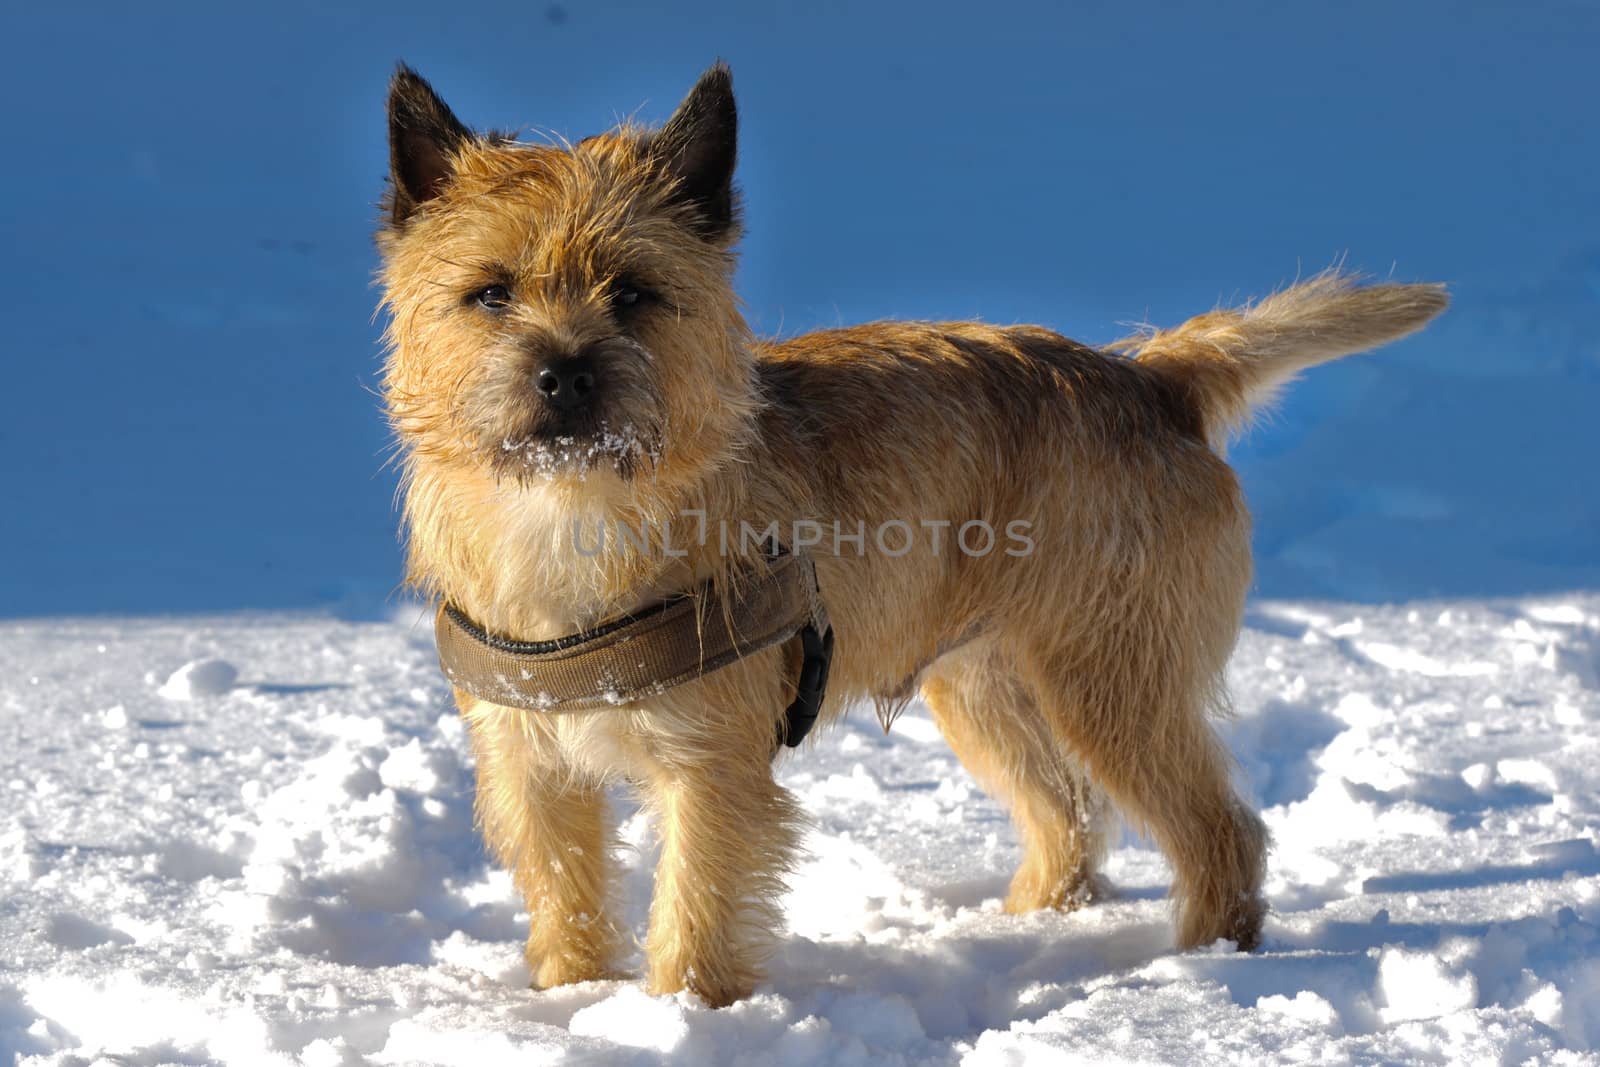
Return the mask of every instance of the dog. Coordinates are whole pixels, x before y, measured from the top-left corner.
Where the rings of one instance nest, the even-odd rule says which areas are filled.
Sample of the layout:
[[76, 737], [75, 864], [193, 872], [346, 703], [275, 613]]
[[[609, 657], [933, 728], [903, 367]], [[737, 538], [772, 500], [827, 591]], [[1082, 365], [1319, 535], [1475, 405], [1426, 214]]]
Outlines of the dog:
[[[624, 126], [575, 143], [530, 144], [466, 128], [422, 77], [402, 65], [389, 88], [390, 175], [378, 240], [387, 323], [383, 397], [401, 455], [409, 582], [505, 647], [557, 649], [681, 598], [758, 581], [778, 550], [806, 556], [832, 632], [823, 723], [871, 700], [886, 722], [919, 693], [962, 763], [1009, 808], [1025, 851], [1004, 903], [1008, 912], [1078, 908], [1096, 895], [1110, 809], [1155, 841], [1171, 862], [1177, 946], [1260, 943], [1267, 830], [1230, 784], [1230, 759], [1213, 728], [1251, 577], [1248, 509], [1222, 451], [1230, 435], [1298, 371], [1411, 334], [1447, 306], [1441, 285], [1370, 284], [1330, 271], [1259, 301], [1096, 350], [1034, 326], [884, 321], [769, 342], [752, 334], [731, 283], [740, 224], [734, 177], [738, 121], [728, 68], [707, 70], [663, 127]], [[691, 991], [713, 1007], [733, 1003], [755, 988], [783, 923], [777, 904], [805, 815], [773, 776], [773, 754], [798, 691], [801, 641], [791, 637], [735, 657], [726, 665], [581, 711], [535, 710], [455, 687], [477, 761], [476, 815], [493, 855], [512, 872], [531, 916], [526, 956], [537, 988], [615, 976], [624, 940], [612, 907], [614, 835], [605, 790], [629, 782], [655, 814], [661, 845], [645, 950], [650, 992]]]

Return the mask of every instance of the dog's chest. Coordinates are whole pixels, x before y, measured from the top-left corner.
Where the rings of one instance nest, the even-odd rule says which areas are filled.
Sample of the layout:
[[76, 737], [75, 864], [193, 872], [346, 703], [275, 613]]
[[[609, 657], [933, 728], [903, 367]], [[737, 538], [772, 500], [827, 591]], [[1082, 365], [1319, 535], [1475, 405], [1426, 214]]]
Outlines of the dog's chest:
[[446, 558], [467, 561], [468, 567], [455, 568], [461, 579], [458, 589], [445, 582], [445, 593], [482, 626], [497, 634], [520, 640], [549, 640], [591, 627], [607, 616], [638, 609], [657, 595], [660, 567], [638, 553], [619, 553], [615, 538], [605, 542], [599, 532], [618, 524], [605, 512], [574, 512], [554, 493], [523, 489], [494, 496], [488, 506], [455, 518], [446, 538]]
[[474, 700], [464, 708], [464, 718], [480, 740], [502, 751], [509, 749], [541, 768], [564, 767], [592, 780], [613, 780], [638, 774], [641, 750], [629, 711], [608, 709], [571, 712], [535, 712]]

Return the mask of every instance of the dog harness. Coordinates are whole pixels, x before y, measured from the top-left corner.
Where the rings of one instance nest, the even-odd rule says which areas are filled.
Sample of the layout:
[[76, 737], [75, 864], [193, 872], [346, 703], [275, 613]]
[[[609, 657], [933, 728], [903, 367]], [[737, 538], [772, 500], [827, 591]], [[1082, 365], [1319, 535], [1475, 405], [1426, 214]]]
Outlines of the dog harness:
[[750, 654], [799, 636], [803, 647], [795, 700], [787, 707], [777, 740], [795, 748], [816, 722], [825, 693], [834, 638], [811, 559], [778, 548], [765, 569], [729, 584], [726, 594], [708, 582], [696, 590], [607, 621], [585, 631], [545, 641], [516, 641], [490, 634], [447, 601], [437, 612], [435, 630], [441, 669], [453, 685], [487, 702], [537, 712], [581, 711], [632, 704], [719, 670]]

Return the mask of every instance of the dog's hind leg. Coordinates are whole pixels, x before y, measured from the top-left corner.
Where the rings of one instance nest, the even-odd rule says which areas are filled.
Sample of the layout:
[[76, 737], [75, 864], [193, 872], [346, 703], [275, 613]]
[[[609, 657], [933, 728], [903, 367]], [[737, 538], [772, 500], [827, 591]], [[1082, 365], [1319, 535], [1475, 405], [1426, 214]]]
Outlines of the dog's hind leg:
[[994, 651], [962, 652], [935, 663], [924, 678], [921, 692], [945, 738], [969, 770], [987, 790], [1008, 805], [1024, 847], [1024, 857], [1011, 882], [1005, 905], [1007, 912], [1020, 913], [1044, 909], [1074, 910], [1103, 890], [1096, 870], [1104, 855], [1103, 807], [1086, 777], [1065, 752], [1010, 663]]
[[1107, 626], [1092, 649], [1066, 650], [1035, 645], [1027, 673], [1051, 727], [1075, 751], [1124, 816], [1152, 835], [1173, 866], [1178, 946], [1185, 949], [1227, 937], [1245, 951], [1257, 947], [1265, 906], [1260, 894], [1268, 840], [1263, 822], [1236, 796], [1230, 778], [1231, 761], [1205, 714], [1221, 680], [1201, 666], [1178, 637], [1150, 629], [1143, 633]]

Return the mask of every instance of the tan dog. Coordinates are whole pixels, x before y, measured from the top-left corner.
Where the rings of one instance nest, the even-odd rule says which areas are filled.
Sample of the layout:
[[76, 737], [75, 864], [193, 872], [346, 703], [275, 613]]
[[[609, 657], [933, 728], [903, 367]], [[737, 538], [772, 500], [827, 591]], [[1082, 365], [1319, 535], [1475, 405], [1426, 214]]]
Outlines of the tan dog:
[[[867, 698], [888, 718], [919, 690], [962, 761], [1010, 807], [1026, 850], [1006, 910], [1070, 909], [1090, 898], [1101, 853], [1100, 793], [1170, 857], [1179, 946], [1259, 942], [1266, 831], [1230, 787], [1230, 762], [1207, 717], [1226, 704], [1222, 681], [1251, 577], [1248, 512], [1219, 448], [1258, 403], [1301, 369], [1414, 332], [1447, 304], [1440, 286], [1355, 284], [1327, 274], [1239, 311], [1218, 311], [1104, 353], [1035, 327], [884, 322], [767, 343], [752, 336], [730, 284], [739, 221], [733, 187], [736, 117], [729, 72], [711, 68], [661, 130], [626, 127], [573, 145], [535, 146], [466, 130], [420, 77], [402, 67], [391, 88], [392, 192], [380, 240], [389, 323], [385, 397], [403, 451], [410, 579], [498, 635], [531, 642], [572, 634], [711, 580], [731, 588], [765, 561], [754, 542], [717, 532], [775, 528], [812, 555], [838, 642], [824, 720]], [[690, 989], [715, 1006], [749, 994], [782, 921], [775, 905], [800, 832], [801, 811], [771, 773], [774, 731], [796, 687], [793, 641], [639, 703], [593, 711], [540, 715], [456, 694], [477, 752], [479, 818], [495, 855], [512, 870], [532, 917], [526, 955], [540, 987], [612, 975], [621, 936], [611, 917], [607, 783], [634, 782], [657, 814], [662, 845], [647, 945], [650, 990]], [[651, 537], [596, 539], [618, 521]]]

